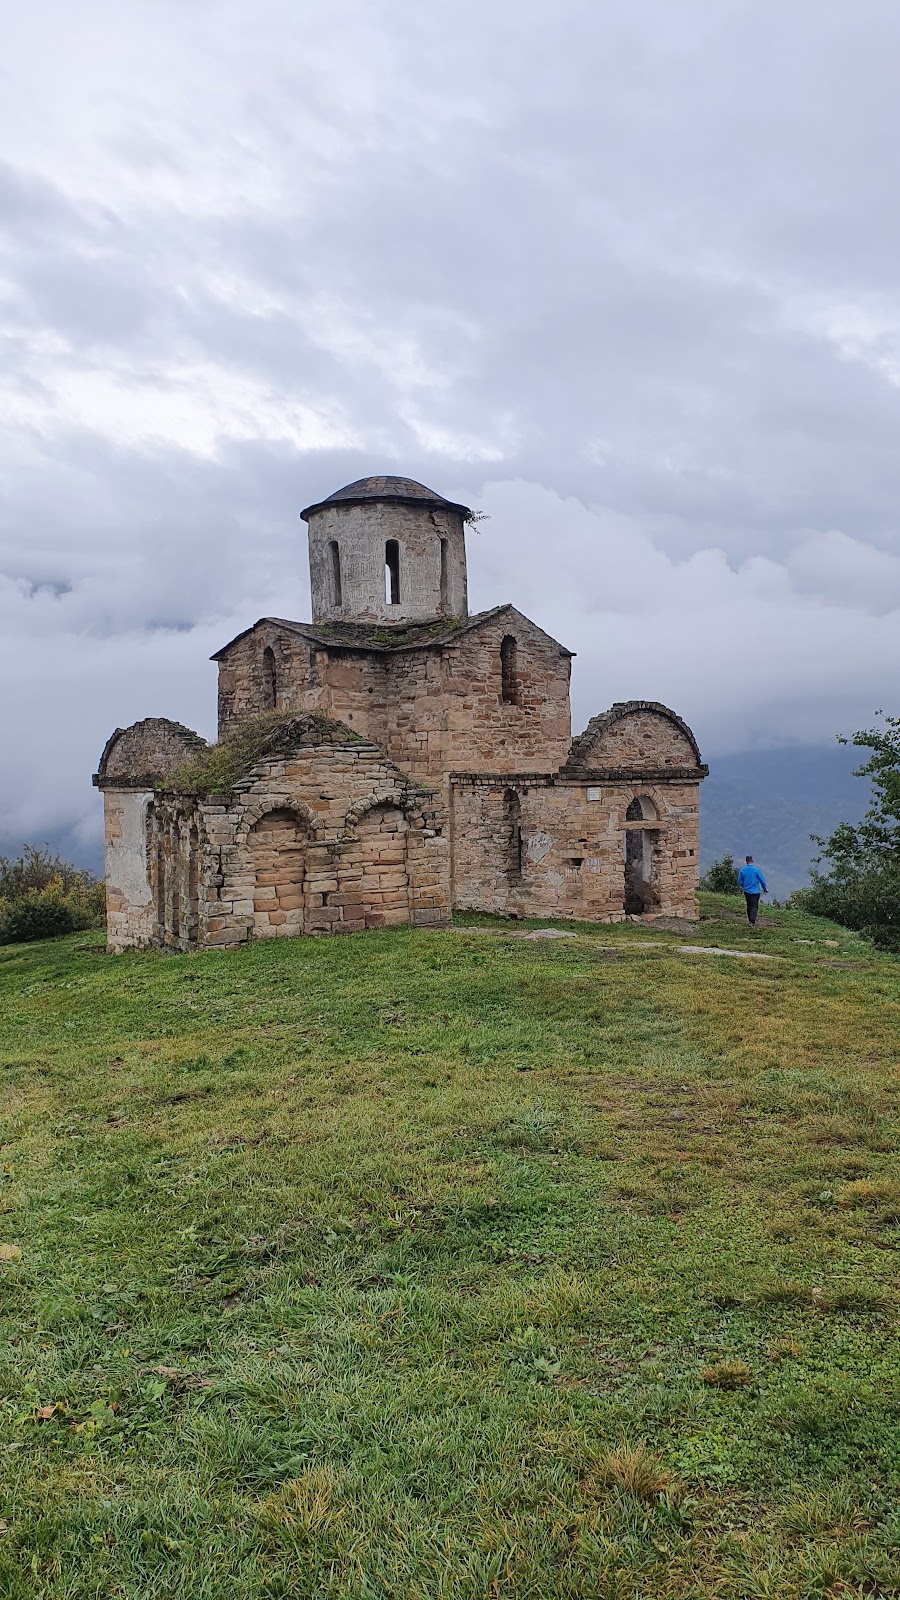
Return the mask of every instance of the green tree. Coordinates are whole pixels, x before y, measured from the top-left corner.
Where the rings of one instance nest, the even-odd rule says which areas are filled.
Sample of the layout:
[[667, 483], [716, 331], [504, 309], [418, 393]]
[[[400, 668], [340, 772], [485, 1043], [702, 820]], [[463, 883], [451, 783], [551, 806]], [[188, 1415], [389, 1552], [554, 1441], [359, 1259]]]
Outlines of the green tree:
[[737, 866], [730, 853], [726, 853], [722, 858], [711, 865], [700, 879], [699, 887], [705, 891], [737, 896], [741, 893], [737, 880]]
[[[884, 716], [882, 727], [859, 731], [841, 742], [869, 750], [869, 757], [854, 775], [869, 778], [872, 788], [871, 804], [859, 825], [840, 824], [826, 840], [813, 836], [821, 851], [810, 887], [792, 897], [793, 902], [811, 913], [828, 917], [869, 937], [880, 948], [900, 951], [900, 717]], [[827, 870], [817, 870], [821, 863]]]

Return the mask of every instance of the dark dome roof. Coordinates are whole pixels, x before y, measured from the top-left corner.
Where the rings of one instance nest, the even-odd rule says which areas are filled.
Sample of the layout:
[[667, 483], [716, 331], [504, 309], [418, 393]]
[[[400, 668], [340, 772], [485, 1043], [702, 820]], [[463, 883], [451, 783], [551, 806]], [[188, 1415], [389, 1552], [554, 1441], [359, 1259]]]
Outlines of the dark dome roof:
[[309, 506], [300, 513], [302, 520], [307, 520], [311, 514], [327, 506], [337, 504], [357, 504], [373, 501], [378, 501], [426, 506], [437, 505], [469, 517], [471, 513], [468, 507], [450, 501], [418, 482], [405, 477], [385, 476], [374, 476], [358, 480], [340, 489], [321, 502]]

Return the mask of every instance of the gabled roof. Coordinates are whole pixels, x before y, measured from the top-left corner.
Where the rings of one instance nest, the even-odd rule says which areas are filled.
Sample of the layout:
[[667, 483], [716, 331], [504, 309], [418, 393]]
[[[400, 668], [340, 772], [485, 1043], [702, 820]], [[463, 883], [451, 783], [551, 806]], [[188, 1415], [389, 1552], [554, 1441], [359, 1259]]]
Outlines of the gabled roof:
[[326, 647], [382, 654], [443, 647], [453, 643], [462, 636], [505, 614], [518, 619], [550, 641], [568, 658], [573, 654], [508, 603], [465, 618], [438, 618], [427, 622], [398, 624], [333, 622], [304, 623], [266, 616], [240, 633], [211, 656], [214, 661], [222, 659], [233, 646], [263, 625], [281, 628]]
[[465, 518], [470, 518], [472, 514], [468, 507], [450, 501], [417, 481], [397, 476], [373, 476], [357, 480], [336, 491], [322, 501], [306, 507], [300, 514], [302, 520], [308, 520], [311, 515], [328, 506], [358, 504], [375, 501], [423, 506], [438, 506], [458, 513]]

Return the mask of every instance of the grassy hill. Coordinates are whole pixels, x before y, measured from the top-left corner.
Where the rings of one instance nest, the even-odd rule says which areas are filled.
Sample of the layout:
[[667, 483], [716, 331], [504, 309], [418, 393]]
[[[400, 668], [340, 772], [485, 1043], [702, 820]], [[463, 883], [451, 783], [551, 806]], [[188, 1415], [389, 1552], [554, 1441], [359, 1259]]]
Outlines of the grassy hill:
[[[751, 936], [734, 905], [709, 899], [700, 931], [581, 927], [575, 939], [530, 940], [511, 928], [270, 942], [234, 954], [105, 956], [88, 937], [0, 950], [0, 1331], [0, 1597], [261, 1600], [275, 1596], [484, 1600], [488, 1597], [779, 1597], [900, 1595], [900, 1397], [897, 1323], [900, 1184], [896, 1159], [900, 966], [839, 929], [781, 912]], [[778, 960], [681, 952], [684, 942], [756, 950]]]

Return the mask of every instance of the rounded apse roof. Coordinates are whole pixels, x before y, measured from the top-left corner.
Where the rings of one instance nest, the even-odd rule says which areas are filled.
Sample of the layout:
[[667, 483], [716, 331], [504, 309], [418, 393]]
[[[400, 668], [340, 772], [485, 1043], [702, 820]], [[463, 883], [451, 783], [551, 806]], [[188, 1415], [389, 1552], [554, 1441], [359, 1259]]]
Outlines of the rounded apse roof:
[[359, 504], [376, 501], [424, 506], [437, 506], [454, 511], [467, 518], [471, 516], [470, 509], [462, 504], [451, 502], [439, 494], [414, 480], [397, 476], [373, 476], [358, 480], [338, 490], [322, 501], [306, 507], [300, 514], [302, 520], [308, 520], [310, 515], [328, 506], [343, 504]]

